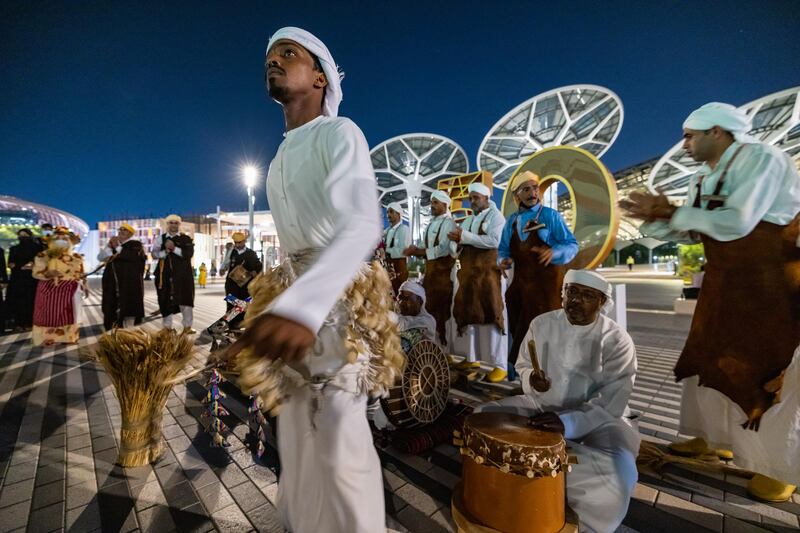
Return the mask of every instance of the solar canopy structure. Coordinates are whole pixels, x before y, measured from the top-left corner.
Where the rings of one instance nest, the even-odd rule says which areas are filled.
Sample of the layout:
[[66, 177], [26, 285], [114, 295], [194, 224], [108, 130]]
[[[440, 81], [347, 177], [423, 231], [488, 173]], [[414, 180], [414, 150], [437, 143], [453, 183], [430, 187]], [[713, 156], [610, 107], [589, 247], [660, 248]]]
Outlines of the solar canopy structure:
[[[752, 117], [752, 128], [748, 133], [761, 141], [780, 148], [788, 154], [796, 161], [800, 160], [800, 86], [768, 95], [739, 107]], [[648, 186], [655, 193], [662, 193], [675, 201], [685, 201], [687, 188], [691, 174], [695, 172], [700, 165], [690, 157], [682, 147], [683, 141], [680, 141], [657, 162], [649, 176]]]
[[381, 204], [385, 207], [391, 202], [399, 202], [406, 208], [411, 224], [412, 234], [416, 240], [419, 235], [422, 214], [428, 214], [431, 194], [436, 190], [438, 180], [446, 178], [450, 178], [467, 173], [469, 169], [468, 159], [463, 149], [455, 142], [445, 137], [429, 133], [414, 133], [396, 137], [385, 141], [371, 150], [371, 158], [377, 180]]
[[477, 160], [479, 169], [493, 172], [495, 186], [505, 188], [510, 178], [520, 163], [536, 152], [550, 146], [569, 145], [580, 147], [597, 157], [602, 156], [618, 137], [623, 121], [623, 108], [619, 97], [608, 89], [594, 85], [574, 85], [554, 89], [536, 96], [520, 104], [504, 116], [493, 126], [480, 145]]

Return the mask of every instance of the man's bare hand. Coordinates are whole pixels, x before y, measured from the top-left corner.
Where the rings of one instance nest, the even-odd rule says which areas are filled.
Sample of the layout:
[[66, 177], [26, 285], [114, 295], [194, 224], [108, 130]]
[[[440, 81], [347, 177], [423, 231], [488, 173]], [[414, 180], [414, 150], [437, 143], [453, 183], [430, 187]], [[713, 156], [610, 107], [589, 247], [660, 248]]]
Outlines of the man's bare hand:
[[165, 242], [165, 249], [169, 252], [170, 252], [174, 251], [175, 247], [175, 243], [171, 239], [167, 239]]
[[551, 385], [551, 381], [542, 370], [534, 370], [530, 375], [529, 382], [532, 388], [538, 392], [546, 392], [550, 389]]
[[425, 250], [416, 246], [412, 245], [403, 250], [403, 256], [415, 256], [420, 257], [425, 255]]
[[656, 195], [646, 192], [633, 191], [627, 200], [622, 199], [619, 203], [620, 208], [626, 210], [631, 217], [640, 219], [650, 222], [660, 219], [664, 219], [669, 220], [677, 207], [671, 205], [667, 197], [662, 194]]
[[454, 230], [449, 232], [448, 234], [448, 238], [452, 241], [458, 243], [460, 243], [461, 239], [461, 236], [463, 231], [461, 227], [456, 226]]
[[244, 348], [249, 347], [256, 353], [273, 360], [279, 358], [288, 363], [302, 359], [315, 342], [315, 334], [305, 326], [289, 319], [270, 314], [266, 314], [257, 318], [246, 328], [244, 334], [228, 349], [228, 358], [232, 358]]
[[553, 256], [552, 248], [545, 246], [534, 246], [530, 249], [534, 252], [538, 254], [539, 262], [541, 264], [547, 266], [552, 262]]
[[119, 241], [117, 237], [115, 236], [110, 239], [108, 244], [109, 248], [115, 249], [116, 248], [119, 246]]
[[506, 271], [510, 269], [513, 265], [513, 259], [509, 258], [505, 258], [499, 262], [499, 267], [503, 278], [508, 278]]
[[565, 432], [565, 427], [559, 416], [554, 412], [544, 412], [540, 414], [530, 417], [528, 424], [535, 429], [538, 429], [544, 431], [557, 432], [563, 435]]

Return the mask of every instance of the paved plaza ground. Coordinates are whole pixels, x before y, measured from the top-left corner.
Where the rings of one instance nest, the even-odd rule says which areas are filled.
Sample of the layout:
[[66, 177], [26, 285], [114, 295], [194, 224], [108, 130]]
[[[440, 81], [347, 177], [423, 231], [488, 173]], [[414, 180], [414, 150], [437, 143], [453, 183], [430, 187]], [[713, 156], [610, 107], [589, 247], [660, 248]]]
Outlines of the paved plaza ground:
[[[233, 429], [228, 449], [211, 448], [200, 418], [205, 390], [199, 374], [173, 389], [164, 418], [164, 434], [169, 446], [165, 458], [155, 465], [124, 470], [116, 465], [121, 411], [108, 377], [86, 354], [102, 332], [99, 294], [96, 290], [86, 302], [80, 346], [32, 348], [29, 334], [0, 336], [0, 531], [252, 531], [281, 531], [275, 507], [276, 483], [273, 448], [269, 446], [264, 463], [257, 460], [246, 445], [248, 429], [245, 399], [228, 383], [224, 404], [231, 414], [225, 420]], [[743, 478], [670, 466], [659, 472], [642, 472], [627, 517], [619, 531], [686, 533], [697, 531], [740, 532], [775, 531], [784, 532], [800, 530], [800, 495], [785, 504], [765, 504], [748, 499]], [[641, 413], [639, 427], [644, 439], [664, 445], [677, 438], [680, 389], [670, 374], [687, 334], [690, 317], [672, 314], [670, 301], [680, 290], [680, 283], [664, 277], [630, 276], [621, 273], [613, 277], [629, 284], [628, 328], [636, 343], [639, 367], [631, 408]], [[382, 461], [389, 527], [399, 531], [432, 533], [455, 530], [449, 512], [452, 491], [460, 476], [460, 457], [455, 447], [446, 443], [421, 456], [409, 456], [387, 446], [377, 448]], [[223, 313], [222, 285], [217, 282], [197, 291], [194, 328], [202, 330]], [[211, 339], [204, 334], [197, 336], [195, 356], [187, 372], [204, 367]], [[149, 282], [145, 300], [147, 313], [156, 309], [155, 295]], [[161, 321], [150, 318], [144, 327], [155, 330]]]

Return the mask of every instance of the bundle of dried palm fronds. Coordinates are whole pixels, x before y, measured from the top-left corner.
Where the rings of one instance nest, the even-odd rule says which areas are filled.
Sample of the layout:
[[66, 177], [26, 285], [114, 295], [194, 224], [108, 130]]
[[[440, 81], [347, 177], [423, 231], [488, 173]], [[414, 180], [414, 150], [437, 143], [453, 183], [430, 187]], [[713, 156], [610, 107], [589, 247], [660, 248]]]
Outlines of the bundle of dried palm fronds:
[[97, 359], [104, 367], [115, 387], [122, 414], [122, 423], [118, 464], [124, 467], [142, 466], [159, 458], [163, 451], [161, 439], [161, 425], [164, 407], [175, 377], [185, 366], [192, 354], [192, 340], [185, 334], [179, 334], [170, 329], [164, 329], [153, 335], [141, 329], [116, 329], [100, 337], [96, 354]]
[[750, 471], [746, 470], [721, 462], [717, 455], [713, 454], [690, 457], [685, 457], [671, 454], [665, 451], [655, 443], [643, 440], [640, 446], [639, 454], [637, 458], [637, 466], [657, 470], [668, 464], [673, 464], [687, 466], [692, 468], [714, 472], [728, 473], [734, 475], [746, 478], [752, 477], [754, 473]]
[[[363, 378], [367, 388], [373, 395], [380, 395], [393, 385], [403, 368], [405, 360], [400, 344], [398, 327], [391, 319], [392, 297], [391, 282], [385, 269], [376, 261], [363, 266], [347, 290], [343, 302], [347, 316], [347, 335], [345, 347], [348, 351], [348, 363], [354, 363], [359, 355], [363, 354], [369, 357], [368, 371]], [[284, 388], [283, 360], [277, 359], [271, 360], [246, 348], [237, 355], [236, 367], [241, 373], [239, 383], [245, 393], [258, 395], [264, 409], [277, 414]], [[295, 279], [291, 266], [285, 264], [255, 278], [249, 286], [252, 300], [247, 310], [245, 327], [265, 310]]]

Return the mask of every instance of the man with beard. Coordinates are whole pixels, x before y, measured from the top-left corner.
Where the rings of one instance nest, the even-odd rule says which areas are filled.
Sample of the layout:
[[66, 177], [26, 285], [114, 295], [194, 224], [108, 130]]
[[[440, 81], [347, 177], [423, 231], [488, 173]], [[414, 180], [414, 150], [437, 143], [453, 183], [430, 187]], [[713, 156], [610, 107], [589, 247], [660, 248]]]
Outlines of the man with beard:
[[418, 282], [408, 280], [401, 285], [397, 299], [400, 314], [398, 317], [398, 325], [401, 333], [415, 329], [420, 331], [424, 337], [433, 340], [436, 335], [436, 322], [432, 315], [425, 310], [426, 296], [424, 289]]
[[141, 241], [132, 238], [136, 232], [131, 225], [125, 223], [120, 225], [117, 237], [112, 237], [107, 245], [98, 255], [98, 260], [106, 263], [102, 278], [102, 309], [104, 317], [104, 329], [109, 330], [115, 327], [129, 328], [140, 322], [144, 315], [144, 293], [143, 276], [147, 259]]
[[524, 394], [481, 405], [475, 411], [512, 413], [530, 417], [530, 424], [537, 429], [561, 432], [567, 440], [570, 453], [577, 455], [578, 461], [566, 479], [568, 504], [580, 517], [582, 530], [601, 532], [615, 531], [625, 516], [638, 475], [635, 462], [641, 440], [626, 415], [636, 373], [636, 354], [632, 339], [616, 322], [601, 313], [602, 307], [610, 305], [611, 286], [599, 273], [587, 270], [570, 270], [564, 276], [562, 308], [539, 315], [531, 322], [522, 342], [516, 368], [520, 376]]
[[[263, 266], [256, 253], [246, 246], [246, 235], [242, 232], [237, 232], [232, 235], [234, 246], [224, 266], [228, 273], [225, 283], [226, 294], [232, 295], [241, 300], [245, 300], [250, 297], [248, 287], [252, 279], [262, 271]], [[230, 321], [229, 328], [239, 328], [244, 318], [243, 312]], [[234, 306], [230, 302], [226, 302], [228, 312]]]
[[387, 208], [387, 217], [389, 221], [390, 227], [385, 231], [383, 239], [385, 246], [385, 251], [388, 261], [391, 265], [393, 270], [392, 285], [395, 296], [399, 296], [399, 288], [408, 278], [408, 273], [407, 258], [403, 252], [411, 243], [411, 233], [408, 227], [402, 223], [403, 209], [399, 202], [392, 202]]
[[800, 481], [800, 440], [794, 437], [800, 434], [800, 382], [797, 378], [800, 358], [795, 351], [800, 340], [800, 249], [797, 245], [800, 228], [800, 182], [794, 161], [779, 149], [747, 135], [753, 117], [729, 104], [711, 102], [692, 112], [683, 124], [684, 148], [702, 166], [689, 179], [687, 203], [680, 207], [671, 205], [665, 196], [632, 192], [629, 202], [620, 202], [633, 216], [644, 220], [642, 234], [676, 242], [703, 242], [706, 260], [702, 285], [687, 341], [673, 373], [682, 384], [680, 432], [697, 438], [671, 444], [672, 451], [687, 455], [706, 454], [710, 447], [729, 456], [732, 450], [737, 466], [757, 472], [747, 486], [750, 494], [762, 500], [787, 501]]
[[[386, 530], [381, 469], [366, 416], [368, 392], [386, 371], [374, 366], [363, 335], [348, 333], [355, 303], [344, 296], [355, 283], [367, 276], [380, 276], [380, 272], [365, 262], [380, 240], [381, 226], [376, 182], [365, 137], [351, 120], [337, 116], [342, 94], [338, 69], [328, 49], [317, 37], [302, 29], [287, 26], [270, 37], [265, 62], [265, 79], [270, 97], [283, 107], [286, 134], [268, 170], [267, 193], [281, 246], [287, 252], [287, 260], [271, 278], [285, 287], [258, 316], [250, 317], [244, 333], [228, 352], [234, 358], [244, 348], [283, 375], [278, 382], [280, 402], [277, 437], [282, 470], [278, 486], [277, 505], [285, 528], [298, 533], [370, 533]], [[388, 297], [385, 308], [375, 306], [370, 313], [389, 320]]]
[[436, 320], [437, 326], [437, 339], [444, 347], [448, 344], [446, 331], [447, 323], [450, 319], [453, 299], [452, 269], [455, 264], [455, 256], [456, 246], [448, 236], [457, 229], [449, 210], [451, 199], [444, 191], [438, 190], [431, 194], [431, 213], [432, 217], [423, 235], [421, 246], [410, 246], [404, 250], [404, 255], [411, 256], [425, 257], [425, 272], [423, 283], [427, 298], [426, 308]]
[[153, 247], [151, 254], [153, 258], [159, 260], [154, 274], [159, 306], [165, 328], [172, 328], [173, 314], [181, 313], [182, 318], [183, 331], [187, 333], [197, 333], [192, 329], [193, 317], [194, 291], [194, 277], [191, 262], [194, 251], [194, 245], [191, 237], [180, 231], [181, 219], [178, 215], [173, 214], [166, 217], [167, 230]]
[[507, 219], [499, 247], [498, 253], [501, 270], [505, 271], [513, 267], [513, 279], [506, 292], [506, 302], [509, 325], [508, 330], [512, 337], [512, 344], [508, 356], [509, 366], [514, 365], [524, 336], [531, 321], [538, 315], [561, 307], [560, 292], [566, 265], [574, 258], [578, 251], [578, 245], [574, 236], [558, 212], [541, 204], [539, 194], [539, 177], [529, 170], [515, 176], [508, 186], [519, 209]]
[[8, 266], [11, 271], [7, 295], [7, 302], [10, 313], [14, 320], [14, 332], [18, 333], [30, 330], [32, 326], [36, 290], [38, 281], [32, 275], [33, 265], [35, 257], [42, 249], [38, 242], [34, 240], [32, 232], [24, 227], [17, 232], [19, 240], [18, 244], [10, 247], [9, 251]]
[[499, 382], [507, 377], [507, 338], [505, 334], [504, 311], [505, 307], [501, 290], [501, 277], [497, 262], [497, 250], [503, 230], [505, 219], [491, 199], [491, 190], [484, 184], [477, 182], [469, 185], [468, 190], [472, 214], [447, 236], [459, 245], [459, 268], [457, 276], [458, 285], [453, 306], [453, 316], [455, 323], [455, 331], [451, 331], [451, 352], [466, 356], [461, 368], [477, 368], [481, 359], [494, 368], [487, 377], [489, 382]]

